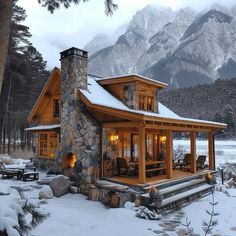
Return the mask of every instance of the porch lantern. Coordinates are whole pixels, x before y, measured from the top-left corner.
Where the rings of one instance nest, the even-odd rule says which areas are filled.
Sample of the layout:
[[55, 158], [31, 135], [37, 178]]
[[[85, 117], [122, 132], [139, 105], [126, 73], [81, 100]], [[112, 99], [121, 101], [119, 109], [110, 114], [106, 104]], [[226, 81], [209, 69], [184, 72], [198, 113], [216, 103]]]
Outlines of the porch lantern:
[[119, 140], [119, 136], [116, 134], [111, 134], [110, 137], [110, 141], [113, 143]]
[[166, 136], [162, 135], [164, 136], [160, 136], [160, 143], [166, 143]]

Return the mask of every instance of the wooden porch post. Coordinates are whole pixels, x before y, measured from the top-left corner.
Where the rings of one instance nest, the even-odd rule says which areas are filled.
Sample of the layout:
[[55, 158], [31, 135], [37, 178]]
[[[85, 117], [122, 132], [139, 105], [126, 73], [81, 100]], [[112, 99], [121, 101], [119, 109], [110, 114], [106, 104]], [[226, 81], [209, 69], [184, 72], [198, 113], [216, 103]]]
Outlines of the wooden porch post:
[[209, 163], [209, 169], [212, 169], [213, 171], [214, 167], [214, 159], [213, 154], [214, 152], [213, 147], [214, 149], [213, 140], [213, 136], [212, 132], [208, 132], [208, 147]]
[[173, 175], [173, 170], [172, 172], [173, 166], [173, 143], [172, 134], [172, 130], [167, 130], [166, 145], [166, 160], [167, 174], [167, 178], [171, 179]]
[[144, 127], [140, 127], [139, 130], [139, 150], [138, 148], [139, 152], [139, 182], [141, 183], [145, 183], [146, 181], [146, 173], [145, 156], [145, 129]]
[[191, 134], [191, 139], [190, 137], [191, 141], [191, 171], [192, 173], [196, 173], [196, 135], [195, 131], [192, 131]]

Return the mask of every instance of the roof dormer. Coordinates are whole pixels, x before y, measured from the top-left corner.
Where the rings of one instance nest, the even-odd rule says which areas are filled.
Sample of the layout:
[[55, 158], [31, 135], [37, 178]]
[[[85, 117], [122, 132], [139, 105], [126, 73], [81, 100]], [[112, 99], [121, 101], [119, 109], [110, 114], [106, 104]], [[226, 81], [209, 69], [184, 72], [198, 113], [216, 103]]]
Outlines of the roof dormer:
[[99, 84], [104, 86], [108, 90], [123, 102], [127, 106], [132, 109], [149, 111], [153, 112], [158, 113], [158, 91], [162, 89], [166, 88], [167, 84], [148, 78], [138, 75], [130, 75], [126, 76], [120, 76], [116, 77], [100, 78], [96, 79]]

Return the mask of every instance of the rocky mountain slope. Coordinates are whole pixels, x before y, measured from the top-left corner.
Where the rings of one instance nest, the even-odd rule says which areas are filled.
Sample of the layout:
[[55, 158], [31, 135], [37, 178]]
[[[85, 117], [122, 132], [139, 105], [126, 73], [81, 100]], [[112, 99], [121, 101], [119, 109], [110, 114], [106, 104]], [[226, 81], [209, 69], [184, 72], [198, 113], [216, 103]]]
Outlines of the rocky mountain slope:
[[204, 83], [211, 83], [218, 78], [231, 78], [236, 76], [236, 19], [234, 18], [235, 6], [230, 9], [225, 8], [218, 5], [197, 14], [194, 10], [187, 8], [175, 12], [168, 8], [158, 7], [150, 5], [136, 13], [129, 24], [125, 33], [121, 35], [118, 39], [112, 46], [106, 47], [98, 51], [90, 57], [89, 66], [89, 73], [96, 74], [102, 76], [109, 76], [133, 73], [140, 73], [146, 76], [168, 83], [171, 88], [187, 87]]
[[149, 5], [143, 9], [135, 14], [133, 18], [129, 24], [125, 33], [121, 35], [113, 46], [107, 47], [97, 52], [90, 57], [89, 65], [89, 69], [90, 73], [95, 74], [102, 76], [114, 75], [131, 73], [135, 72], [135, 65], [139, 59], [145, 52], [149, 47], [148, 40], [166, 24], [173, 18], [174, 14], [172, 10], [167, 8], [156, 7]]

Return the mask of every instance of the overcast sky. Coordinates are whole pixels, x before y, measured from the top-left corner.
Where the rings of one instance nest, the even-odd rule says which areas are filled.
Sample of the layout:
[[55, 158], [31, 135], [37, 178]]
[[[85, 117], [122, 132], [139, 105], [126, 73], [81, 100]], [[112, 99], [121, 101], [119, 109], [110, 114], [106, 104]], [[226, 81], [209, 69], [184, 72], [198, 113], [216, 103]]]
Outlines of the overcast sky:
[[19, 0], [18, 4], [22, 6], [26, 11], [28, 17], [23, 24], [28, 25], [32, 36], [31, 41], [34, 45], [43, 55], [44, 59], [48, 61], [48, 68], [50, 69], [55, 66], [59, 66], [59, 52], [73, 46], [80, 48], [83, 48], [88, 41], [97, 33], [102, 32], [111, 33], [119, 26], [129, 21], [137, 10], [140, 10], [148, 4], [156, 4], [172, 8], [174, 10], [188, 6], [198, 10], [201, 10], [216, 2], [223, 5], [231, 6], [236, 3], [236, 0], [115, 0], [113, 1], [119, 5], [119, 8], [112, 17], [109, 17], [104, 14], [104, 0], [91, 0], [85, 3], [82, 2], [76, 6], [72, 5], [69, 9], [65, 9], [62, 7], [54, 12], [54, 14], [49, 13], [47, 10], [39, 5], [37, 0]]

